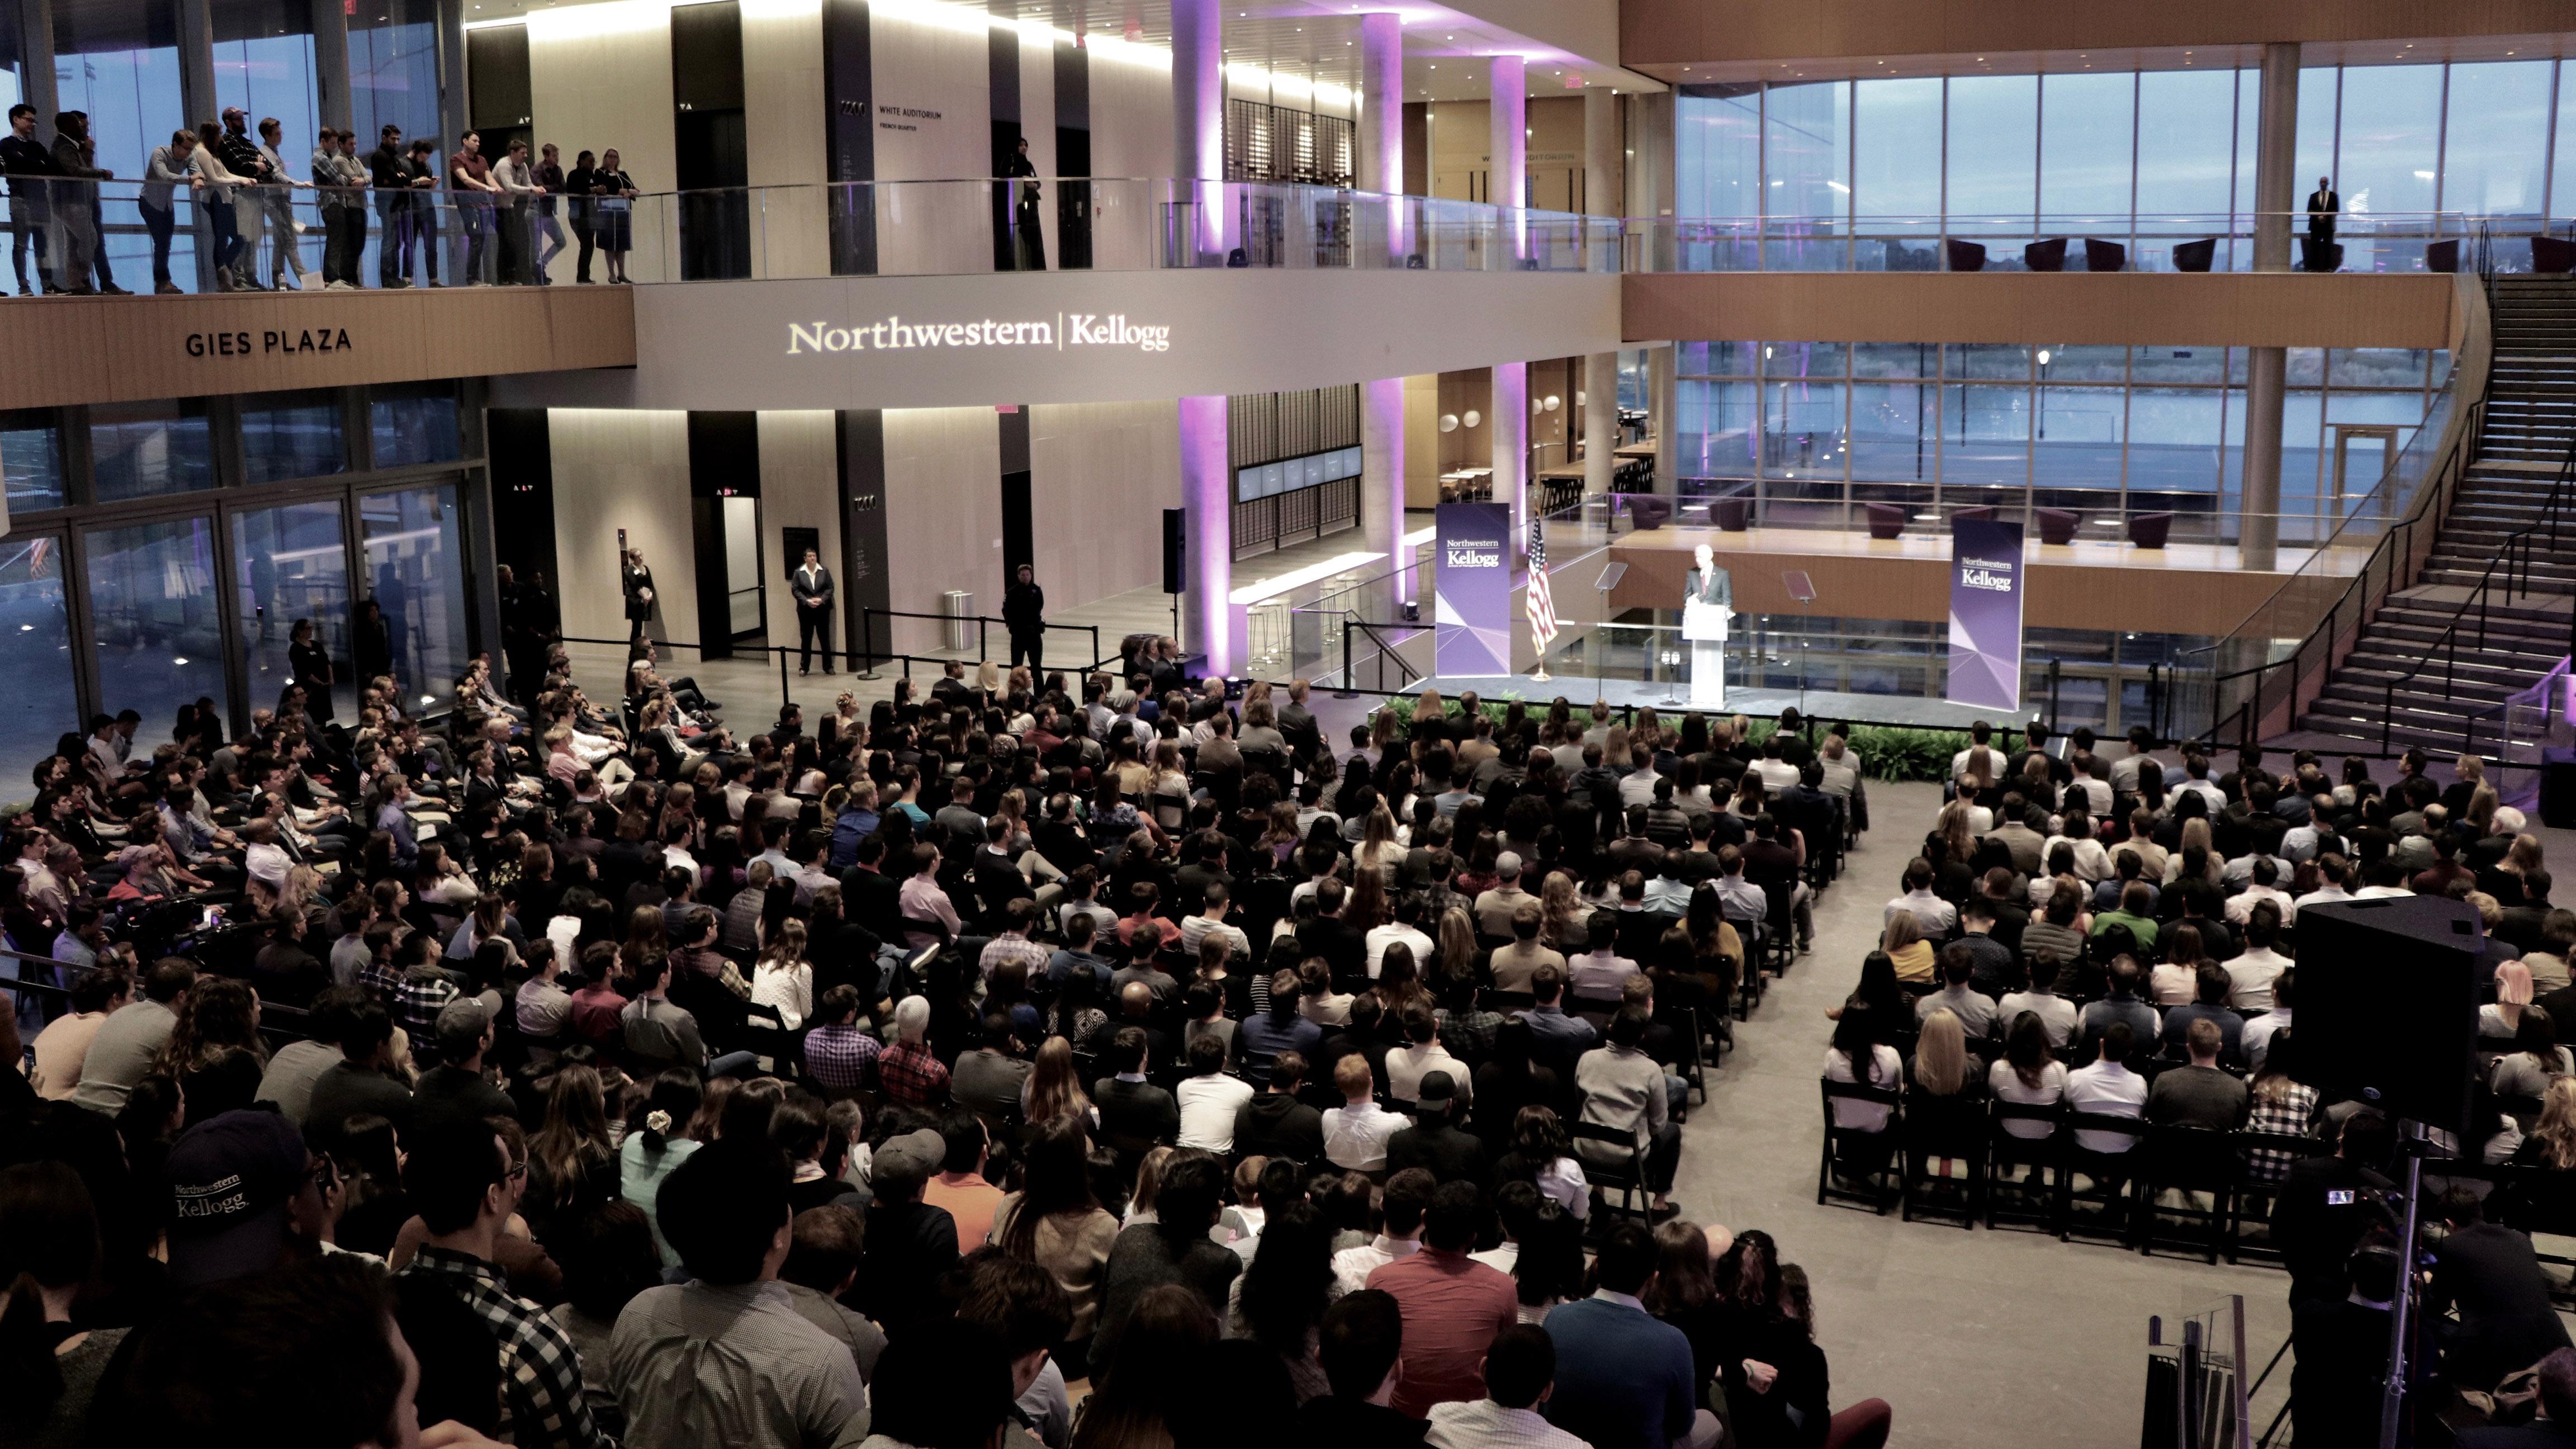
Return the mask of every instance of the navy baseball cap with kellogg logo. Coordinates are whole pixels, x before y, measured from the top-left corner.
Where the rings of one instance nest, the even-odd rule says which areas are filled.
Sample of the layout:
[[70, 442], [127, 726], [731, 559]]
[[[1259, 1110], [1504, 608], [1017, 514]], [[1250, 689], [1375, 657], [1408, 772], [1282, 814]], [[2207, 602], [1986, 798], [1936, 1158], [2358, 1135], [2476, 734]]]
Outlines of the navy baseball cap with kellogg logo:
[[174, 1215], [169, 1232], [169, 1264], [173, 1280], [181, 1287], [197, 1287], [277, 1266], [289, 1236], [288, 1205], [305, 1180], [310, 1156], [299, 1129], [274, 1110], [244, 1109], [222, 1113], [186, 1131], [169, 1149], [164, 1171], [172, 1192]]

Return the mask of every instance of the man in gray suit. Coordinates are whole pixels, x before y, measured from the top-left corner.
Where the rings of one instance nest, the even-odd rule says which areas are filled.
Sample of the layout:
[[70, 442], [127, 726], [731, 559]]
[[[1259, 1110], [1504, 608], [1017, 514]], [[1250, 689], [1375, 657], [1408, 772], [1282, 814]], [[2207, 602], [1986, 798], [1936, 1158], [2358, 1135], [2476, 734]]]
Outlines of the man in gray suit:
[[800, 674], [810, 674], [813, 654], [818, 643], [823, 652], [825, 676], [833, 675], [830, 632], [835, 584], [829, 571], [820, 565], [817, 551], [809, 548], [804, 553], [801, 565], [791, 573], [791, 590], [796, 605], [800, 644]]

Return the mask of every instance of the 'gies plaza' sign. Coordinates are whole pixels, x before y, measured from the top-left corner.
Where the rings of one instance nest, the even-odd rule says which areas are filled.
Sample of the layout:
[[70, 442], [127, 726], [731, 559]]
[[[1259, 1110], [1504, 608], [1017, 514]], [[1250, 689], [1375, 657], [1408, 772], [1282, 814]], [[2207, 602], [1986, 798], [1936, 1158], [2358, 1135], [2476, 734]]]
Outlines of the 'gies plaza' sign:
[[318, 328], [246, 331], [189, 332], [185, 338], [186, 353], [193, 358], [275, 356], [345, 352], [352, 346], [346, 328], [322, 327]]

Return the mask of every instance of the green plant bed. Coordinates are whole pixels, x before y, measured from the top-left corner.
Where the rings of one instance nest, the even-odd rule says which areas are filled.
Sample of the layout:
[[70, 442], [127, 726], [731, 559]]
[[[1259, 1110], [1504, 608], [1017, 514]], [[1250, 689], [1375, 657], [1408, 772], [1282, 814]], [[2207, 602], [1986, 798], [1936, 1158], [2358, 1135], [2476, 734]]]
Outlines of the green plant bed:
[[[1903, 727], [1862, 725], [1851, 727], [1847, 736], [1850, 749], [1860, 757], [1868, 778], [1893, 782], [1942, 781], [1954, 755], [1967, 739], [1963, 732]], [[1379, 708], [1409, 725], [1418, 698], [1409, 695], [1390, 698]], [[1513, 700], [1506, 698], [1480, 698], [1480, 711], [1500, 724]], [[1531, 701], [1531, 711], [1543, 714], [1545, 703]], [[1456, 713], [1456, 700], [1447, 701], [1451, 714]]]

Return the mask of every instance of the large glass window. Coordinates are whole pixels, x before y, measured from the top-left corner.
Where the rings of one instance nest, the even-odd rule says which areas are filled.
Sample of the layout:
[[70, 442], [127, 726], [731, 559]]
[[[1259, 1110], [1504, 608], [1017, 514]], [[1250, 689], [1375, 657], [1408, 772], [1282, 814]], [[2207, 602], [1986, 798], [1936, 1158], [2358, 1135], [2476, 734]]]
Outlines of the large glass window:
[[252, 483], [331, 475], [347, 470], [340, 396], [330, 390], [266, 394], [244, 399], [240, 414], [245, 478]]
[[[2295, 146], [2294, 210], [2313, 186], [2315, 176], [2334, 176], [2340, 71], [2336, 67], [2306, 68], [2300, 72], [2297, 100], [2298, 116]], [[2241, 174], [2251, 174], [2259, 130], [2259, 115], [2241, 125], [2238, 135]], [[2347, 210], [2353, 205], [2353, 188], [2348, 184], [2339, 188]], [[2259, 72], [2255, 72], [2256, 85], [2259, 96]]]
[[1754, 420], [1757, 384], [1750, 382], [1683, 381], [1676, 383], [1679, 412], [1677, 467], [1685, 477], [1746, 477], [1753, 472], [1755, 439]]
[[375, 467], [380, 469], [457, 461], [461, 454], [458, 407], [454, 384], [442, 382], [404, 386], [379, 386], [370, 392], [370, 421]]
[[1765, 98], [1765, 159], [1769, 180], [1766, 211], [1773, 215], [1847, 218], [1851, 205], [1851, 83], [1838, 81], [1773, 87]]
[[2561, 60], [2559, 64], [2557, 117], [2552, 156], [2552, 181], [2548, 209], [2552, 215], [2576, 209], [2576, 60]]
[[1933, 384], [1918, 382], [1853, 384], [1850, 423], [1851, 475], [1852, 479], [1930, 484], [1934, 479], [1938, 456], [1936, 438], [1924, 426], [1924, 411], [1932, 404]]
[[351, 614], [341, 503], [335, 499], [234, 513], [231, 519], [237, 614], [249, 701], [253, 708], [273, 707], [295, 674], [290, 653], [292, 631], [300, 619], [314, 625], [315, 641], [330, 660], [332, 681], [327, 701], [308, 690], [308, 709], [317, 719], [354, 718], [357, 689], [350, 666], [349, 625]]
[[[2347, 212], [2356, 217], [2403, 217], [2435, 211], [2444, 67], [2432, 65], [2346, 67], [2342, 72], [2341, 112], [2336, 183]], [[2361, 270], [2359, 259], [2348, 259], [2347, 265]], [[2301, 196], [2311, 183], [2303, 174]]]
[[459, 535], [455, 485], [445, 484], [366, 495], [360, 499], [369, 598], [381, 611], [383, 633], [370, 637], [374, 623], [363, 612], [351, 643], [358, 679], [389, 673], [405, 693], [408, 708], [435, 709], [448, 703], [469, 656], [462, 548]]
[[2032, 472], [2034, 487], [2044, 493], [2060, 490], [2117, 490], [2121, 485], [2121, 462], [2126, 424], [2124, 388], [2043, 386], [2037, 389], [2034, 419]]
[[[1941, 182], [1943, 83], [1938, 77], [1855, 81], [1852, 166], [1853, 214], [1860, 218], [1936, 219], [1941, 209]], [[1911, 229], [1928, 236], [1937, 234], [1937, 226], [1928, 223]], [[1883, 232], [1901, 229], [1881, 226], [1866, 229]]]
[[1977, 237], [1991, 248], [1988, 267], [2018, 267], [2019, 244], [2032, 236], [2036, 195], [2038, 81], [2036, 76], [1958, 76], [1949, 81], [1948, 231]]
[[2542, 217], [2553, 62], [2544, 60], [2453, 65], [2450, 70], [2448, 110], [2441, 180], [2441, 209], [2489, 216]]
[[1839, 382], [1819, 382], [1792, 376], [1768, 381], [1764, 393], [1765, 472], [1772, 477], [1839, 480], [1843, 476], [1844, 386]]
[[2030, 388], [2026, 384], [2014, 386], [1945, 386], [1942, 390], [1942, 470], [1945, 486], [2021, 488], [2027, 480], [2031, 432]]
[[13, 512], [64, 507], [67, 501], [56, 412], [38, 409], [0, 413], [0, 478], [5, 478], [7, 506]]
[[2130, 72], [2048, 75], [2042, 82], [2040, 181], [2041, 232], [2115, 235], [2126, 232], [2131, 206], [2135, 143], [2134, 108], [2138, 77]]
[[[2136, 156], [2136, 210], [2141, 217], [2193, 215], [2223, 220], [2229, 217], [2237, 126], [2233, 71], [2149, 71], [2138, 76]], [[2205, 236], [2207, 231], [2181, 226], [2171, 230]]]
[[212, 488], [215, 482], [210, 429], [203, 400], [183, 400], [175, 402], [100, 405], [90, 408], [90, 438], [98, 502], [112, 502]]
[[156, 732], [184, 706], [207, 698], [221, 704], [226, 694], [218, 604], [217, 561], [211, 520], [203, 517], [88, 530], [83, 543], [102, 707], [108, 711], [135, 708]]
[[273, 117], [280, 121], [282, 136], [277, 149], [291, 176], [305, 178], [317, 133], [315, 68], [310, 3], [346, 3], [342, 0], [212, 0], [213, 56], [217, 96], [223, 105], [242, 107], [250, 116], [254, 136], [260, 120]]
[[2132, 500], [2159, 493], [2209, 494], [2218, 487], [2218, 454], [2222, 438], [2222, 393], [2216, 389], [2138, 387], [2132, 392], [2129, 403], [2127, 486]]
[[1761, 86], [1749, 84], [1687, 87], [1677, 99], [1676, 178], [1680, 193], [1694, 198], [1694, 216], [1748, 217], [1761, 215]]
[[96, 146], [96, 163], [123, 178], [140, 177], [151, 148], [167, 143], [173, 130], [189, 123], [183, 111], [177, 37], [177, 0], [133, 0], [122, 5], [55, 5], [53, 19], [58, 96], [62, 109], [86, 111]]
[[33, 767], [52, 752], [55, 739], [78, 723], [60, 538], [41, 535], [0, 539], [0, 671], [5, 671], [11, 687], [0, 695], [0, 782], [6, 782], [5, 798], [24, 799], [30, 793]]

